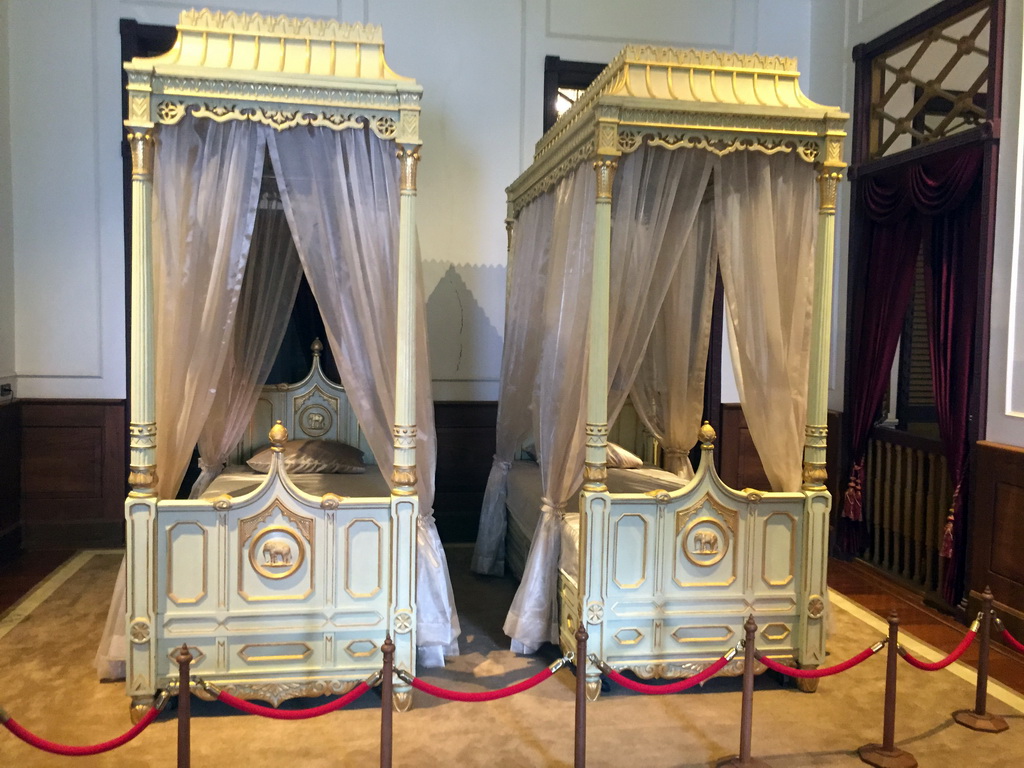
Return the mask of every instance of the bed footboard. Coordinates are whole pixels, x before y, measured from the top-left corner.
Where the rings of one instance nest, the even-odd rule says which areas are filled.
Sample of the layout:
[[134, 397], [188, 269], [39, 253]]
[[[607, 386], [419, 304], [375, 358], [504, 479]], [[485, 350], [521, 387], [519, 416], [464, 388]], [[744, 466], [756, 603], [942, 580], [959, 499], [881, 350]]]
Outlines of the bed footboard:
[[[287, 698], [340, 694], [381, 669], [384, 637], [390, 630], [396, 645], [396, 667], [415, 673], [415, 641], [416, 497], [342, 498], [329, 493], [320, 499], [297, 490], [276, 462], [266, 480], [252, 493], [236, 498], [224, 496], [208, 501], [128, 500], [129, 621], [126, 683], [134, 702], [146, 701], [176, 680], [175, 652], [186, 643], [193, 655], [192, 673], [242, 698], [262, 699], [276, 705]], [[396, 680], [396, 704], [409, 704], [408, 687]]]
[[[795, 660], [801, 667], [817, 667], [824, 658], [824, 610], [827, 527], [830, 496], [824, 493], [772, 493], [730, 490], [720, 479], [714, 469], [710, 443], [704, 446], [700, 467], [693, 481], [681, 490], [634, 494], [582, 493], [578, 579], [560, 572], [560, 640], [564, 650], [574, 649], [576, 622], [585, 620], [589, 636], [588, 649], [616, 669], [629, 669], [645, 679], [689, 676], [711, 665], [743, 638], [743, 621], [752, 613], [758, 625], [757, 650], [776, 658]], [[599, 669], [587, 664], [588, 689], [595, 698], [599, 687]], [[741, 658], [727, 665], [724, 674], [740, 674]]]

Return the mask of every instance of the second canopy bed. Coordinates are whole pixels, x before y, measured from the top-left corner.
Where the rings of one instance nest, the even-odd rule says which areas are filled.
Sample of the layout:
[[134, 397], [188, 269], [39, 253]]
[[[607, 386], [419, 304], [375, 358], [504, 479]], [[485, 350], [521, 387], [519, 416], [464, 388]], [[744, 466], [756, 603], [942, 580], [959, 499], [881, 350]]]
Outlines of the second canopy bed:
[[[744, 618], [752, 612], [761, 628], [758, 645], [765, 653], [813, 668], [824, 660], [825, 566], [830, 497], [825, 487], [825, 432], [834, 209], [846, 115], [803, 96], [792, 59], [630, 46], [623, 50], [538, 144], [533, 164], [508, 188], [510, 240], [509, 280], [496, 457], [485, 497], [474, 561], [477, 572], [498, 573], [504, 569], [507, 496], [516, 494], [513, 467], [524, 441], [534, 443], [540, 492], [528, 560], [504, 627], [516, 650], [531, 651], [549, 639], [572, 651], [576, 626], [585, 623], [593, 652], [617, 669], [629, 668], [644, 676], [678, 677], [708, 666], [741, 637]], [[702, 429], [702, 460], [695, 477], [686, 458], [700, 427], [713, 291], [718, 268], [723, 279], [733, 358], [743, 410], [773, 490], [731, 490], [719, 479], [711, 461], [714, 431]], [[666, 468], [675, 473], [616, 491], [609, 473], [608, 432], [630, 394], [636, 412], [663, 449]], [[599, 671], [588, 663], [588, 690], [596, 696]]]

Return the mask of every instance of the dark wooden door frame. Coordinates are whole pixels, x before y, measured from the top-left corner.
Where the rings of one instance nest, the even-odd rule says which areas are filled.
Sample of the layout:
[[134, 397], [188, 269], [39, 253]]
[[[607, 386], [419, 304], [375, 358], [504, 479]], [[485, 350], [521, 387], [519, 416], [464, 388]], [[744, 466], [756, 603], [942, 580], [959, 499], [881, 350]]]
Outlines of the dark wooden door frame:
[[[959, 147], [981, 145], [983, 152], [982, 185], [982, 229], [980, 237], [980, 264], [975, 331], [975, 345], [969, 409], [968, 441], [973, 446], [985, 435], [988, 379], [987, 365], [990, 330], [991, 285], [995, 227], [995, 213], [1001, 101], [1004, 0], [992, 0], [989, 39], [991, 79], [988, 86], [987, 120], [981, 126], [875, 160], [869, 160], [870, 110], [872, 91], [871, 64], [875, 57], [915, 37], [944, 20], [977, 4], [977, 0], [945, 0], [871, 41], [854, 47], [855, 77], [853, 135], [853, 158], [848, 176], [852, 183], [847, 288], [847, 318], [862, 299], [857, 287], [863, 283], [864, 263], [858, 256], [866, 246], [864, 219], [859, 209], [860, 183], [865, 178], [919, 161], [924, 158]], [[962, 542], [963, 582], [970, 571], [972, 549], [969, 545], [971, 517], [968, 510], [966, 541]], [[847, 477], [852, 463], [848, 442], [844, 440], [841, 465]], [[850, 361], [854, 347], [852, 326], [848, 322], [845, 343], [846, 360]], [[846, 364], [844, 393], [851, 392], [852, 365]], [[972, 465], [968, 464], [966, 499], [972, 499]], [[844, 435], [850, 435], [850, 409], [844, 407]], [[834, 508], [838, 514], [839, 503]]]

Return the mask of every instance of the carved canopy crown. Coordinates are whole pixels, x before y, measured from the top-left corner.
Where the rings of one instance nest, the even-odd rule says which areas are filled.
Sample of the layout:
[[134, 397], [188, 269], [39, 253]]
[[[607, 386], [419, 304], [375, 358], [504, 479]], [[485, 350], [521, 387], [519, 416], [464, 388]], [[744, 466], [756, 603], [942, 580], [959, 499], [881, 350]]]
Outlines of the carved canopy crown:
[[177, 40], [169, 52], [155, 57], [134, 59], [124, 65], [128, 75], [129, 107], [128, 127], [145, 130], [158, 123], [175, 124], [186, 114], [218, 120], [245, 119], [259, 121], [281, 130], [298, 125], [322, 125], [336, 129], [369, 125], [380, 137], [418, 145], [418, 118], [421, 89], [413, 80], [396, 74], [385, 61], [382, 32], [379, 26], [242, 13], [189, 10], [180, 13]]
[[626, 46], [537, 144], [533, 166], [509, 187], [510, 215], [514, 217], [523, 206], [585, 160], [595, 156], [613, 157], [636, 150], [644, 142], [672, 149], [691, 146], [722, 154], [743, 150], [796, 153], [804, 160], [842, 168], [841, 149], [847, 115], [838, 108], [818, 104], [802, 93], [796, 60], [791, 58], [679, 49], [646, 45]]

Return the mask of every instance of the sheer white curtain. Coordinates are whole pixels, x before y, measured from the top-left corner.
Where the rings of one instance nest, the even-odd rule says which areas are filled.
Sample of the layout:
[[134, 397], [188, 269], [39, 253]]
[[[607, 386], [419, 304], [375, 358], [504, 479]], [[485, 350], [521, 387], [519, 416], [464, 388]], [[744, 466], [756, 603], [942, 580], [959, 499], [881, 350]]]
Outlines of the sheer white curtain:
[[731, 334], [731, 351], [743, 410], [754, 442], [774, 491], [798, 491], [801, 484], [803, 429], [806, 419], [809, 353], [814, 271], [814, 246], [817, 205], [816, 173], [812, 165], [799, 159], [795, 153], [766, 156], [756, 152], [737, 152], [721, 157], [715, 172], [715, 196], [718, 246]]
[[[397, 276], [399, 202], [399, 166], [393, 143], [380, 140], [368, 130], [335, 131], [324, 128], [299, 128], [277, 133], [268, 131], [268, 144], [288, 219], [302, 264], [325, 322], [326, 332], [355, 413], [382, 473], [389, 478], [393, 465], [392, 425], [395, 412]], [[457, 653], [458, 626], [445, 559], [432, 514], [436, 444], [427, 359], [422, 291], [418, 296], [417, 464], [421, 515], [418, 527], [417, 633], [421, 664], [443, 664], [443, 655]]]
[[302, 269], [281, 204], [275, 194], [266, 194], [255, 219], [252, 241], [236, 317], [233, 343], [228, 353], [208, 418], [198, 439], [201, 473], [192, 490], [189, 498], [198, 498], [225, 466], [231, 450], [241, 437], [249, 422], [261, 389], [269, 375], [286, 329], [302, 275]]
[[[690, 235], [713, 166], [713, 156], [705, 151], [686, 148], [675, 150], [645, 145], [620, 161], [613, 192], [612, 235], [611, 247], [608, 421], [614, 423], [636, 378], [651, 333], [673, 279], [694, 282], [703, 264], [695, 260]], [[686, 343], [686, 328], [676, 328], [680, 343]]]
[[555, 192], [547, 192], [529, 204], [520, 214], [514, 227], [508, 279], [509, 288], [507, 302], [499, 402], [496, 427], [496, 450], [483, 501], [472, 565], [474, 572], [501, 576], [505, 566], [506, 503], [508, 474], [516, 452], [532, 430], [534, 385], [540, 356], [543, 325], [536, 321], [541, 315], [547, 283], [548, 269], [546, 258], [552, 233], [552, 222], [555, 205]]
[[587, 357], [588, 310], [591, 292], [591, 262], [594, 238], [595, 175], [589, 163], [583, 163], [562, 180], [555, 191], [552, 231], [548, 255], [548, 280], [541, 316], [533, 320], [542, 323], [543, 337], [535, 389], [535, 432], [544, 498], [523, 576], [504, 625], [504, 632], [512, 638], [512, 650], [530, 653], [553, 636], [557, 620], [555, 606], [561, 518], [581, 478], [585, 445], [584, 389]]
[[153, 243], [155, 296], [157, 457], [160, 498], [174, 498], [210, 410], [225, 361], [232, 346], [235, 319], [256, 212], [265, 145], [257, 126], [244, 121], [217, 122], [186, 117], [179, 125], [162, 127], [155, 152], [153, 210], [161, 213], [154, 218]]
[[717, 264], [717, 257], [714, 247], [714, 207], [710, 201], [701, 205], [693, 228], [685, 243], [679, 266], [673, 276], [631, 391], [631, 398], [638, 415], [662, 446], [665, 456], [665, 468], [688, 480], [694, 473], [687, 454], [695, 441], [701, 420]]
[[[161, 127], [155, 149], [153, 211], [153, 259], [155, 299], [156, 393], [158, 495], [165, 499], [175, 497], [209, 411], [233, 337], [233, 329], [258, 202], [265, 143], [256, 125], [242, 121], [218, 122], [185, 117], [179, 124]], [[123, 677], [125, 652], [125, 564], [123, 560], [95, 662], [100, 679]]]

